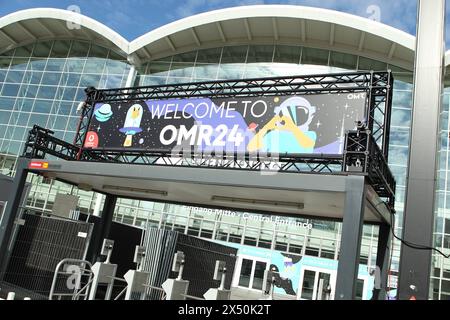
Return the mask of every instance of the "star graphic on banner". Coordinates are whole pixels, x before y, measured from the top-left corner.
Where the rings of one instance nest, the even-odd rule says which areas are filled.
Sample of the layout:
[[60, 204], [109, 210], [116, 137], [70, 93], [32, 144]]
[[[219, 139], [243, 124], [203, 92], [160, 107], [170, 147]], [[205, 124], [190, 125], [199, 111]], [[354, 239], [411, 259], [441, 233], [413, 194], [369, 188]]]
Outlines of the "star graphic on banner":
[[317, 129], [318, 128], [323, 124], [319, 121], [321, 120], [319, 120], [316, 125]]
[[347, 103], [344, 107], [346, 111], [349, 107], [350, 107]]

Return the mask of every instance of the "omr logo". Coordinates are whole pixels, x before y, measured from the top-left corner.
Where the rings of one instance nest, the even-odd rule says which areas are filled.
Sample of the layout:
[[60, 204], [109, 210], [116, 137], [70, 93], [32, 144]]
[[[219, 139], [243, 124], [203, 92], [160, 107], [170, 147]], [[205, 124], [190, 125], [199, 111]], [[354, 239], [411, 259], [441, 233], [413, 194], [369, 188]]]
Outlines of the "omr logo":
[[360, 99], [364, 99], [366, 95], [364, 94], [366, 93], [351, 93], [347, 95], [347, 97], [349, 100]]
[[48, 162], [37, 161], [33, 161], [31, 162], [30, 162], [28, 167], [31, 169], [48, 169], [49, 164], [48, 163]]

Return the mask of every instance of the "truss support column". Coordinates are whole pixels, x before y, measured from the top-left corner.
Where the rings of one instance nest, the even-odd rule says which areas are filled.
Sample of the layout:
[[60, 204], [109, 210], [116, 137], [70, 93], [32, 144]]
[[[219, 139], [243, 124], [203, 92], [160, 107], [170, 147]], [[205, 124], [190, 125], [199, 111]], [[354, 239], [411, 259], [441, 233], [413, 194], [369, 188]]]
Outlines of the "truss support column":
[[99, 257], [100, 257], [101, 247], [104, 239], [109, 237], [109, 233], [111, 228], [112, 221], [115, 208], [117, 201], [117, 196], [111, 195], [106, 195], [104, 204], [101, 216], [99, 223], [98, 231], [93, 235], [90, 242], [90, 246], [88, 256], [88, 260], [93, 263], [97, 262]]
[[[403, 240], [422, 246], [433, 247], [433, 233], [435, 210], [435, 199], [437, 164], [438, 137], [440, 110], [442, 100], [444, 49], [445, 41], [445, 0], [420, 0], [418, 4], [417, 38], [416, 42], [412, 118], [408, 174], [405, 212], [403, 220]], [[418, 250], [402, 244], [399, 269], [398, 298], [402, 300], [413, 298], [420, 300], [429, 299], [430, 277], [432, 255], [430, 250]]]
[[1, 220], [0, 227], [0, 279], [2, 279], [7, 266], [8, 258], [10, 251], [9, 246], [14, 225], [17, 216], [20, 211], [20, 207], [28, 173], [28, 169], [29, 159], [21, 157], [19, 157], [17, 161], [16, 172], [11, 189], [11, 193], [8, 198], [8, 201]]
[[346, 180], [346, 188], [343, 220], [342, 225], [342, 230], [340, 252], [338, 263], [335, 298], [337, 300], [351, 300], [355, 298], [356, 286], [358, 274], [360, 253], [364, 216], [365, 184], [365, 176], [349, 175]]

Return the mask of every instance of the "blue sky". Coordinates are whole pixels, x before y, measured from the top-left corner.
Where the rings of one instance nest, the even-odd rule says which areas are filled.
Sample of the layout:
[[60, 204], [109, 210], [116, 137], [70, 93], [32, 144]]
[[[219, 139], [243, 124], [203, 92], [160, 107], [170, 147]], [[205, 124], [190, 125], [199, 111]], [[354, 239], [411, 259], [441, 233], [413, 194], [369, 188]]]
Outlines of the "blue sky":
[[[187, 16], [211, 10], [244, 5], [265, 4], [286, 4], [312, 6], [336, 10], [370, 18], [379, 17], [381, 22], [395, 27], [411, 34], [415, 34], [415, 24], [417, 4], [415, 0], [287, 0], [283, 1], [267, 0], [160, 0], [65, 0], [56, 1], [43, 0], [0, 0], [0, 16], [22, 9], [37, 7], [50, 7], [66, 9], [70, 6], [78, 6], [82, 14], [92, 17], [108, 26], [130, 41], [147, 32], [165, 24]], [[450, 40], [450, 32], [447, 32], [447, 40]], [[449, 29], [450, 21], [447, 22], [447, 29]], [[449, 4], [446, 11], [450, 13]]]

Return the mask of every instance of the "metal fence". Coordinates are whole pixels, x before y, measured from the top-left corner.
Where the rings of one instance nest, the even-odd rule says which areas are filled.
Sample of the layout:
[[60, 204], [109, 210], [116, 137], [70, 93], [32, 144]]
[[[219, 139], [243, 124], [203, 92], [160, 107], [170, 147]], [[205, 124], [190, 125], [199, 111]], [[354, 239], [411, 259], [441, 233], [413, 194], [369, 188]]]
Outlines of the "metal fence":
[[0, 289], [10, 286], [15, 287], [16, 291], [25, 290], [32, 293], [32, 299], [46, 299], [50, 291], [56, 266], [62, 260], [66, 258], [83, 259], [86, 253], [87, 248], [92, 230], [92, 224], [88, 223], [50, 216], [44, 216], [32, 213], [23, 214], [24, 224], [16, 227], [18, 228], [7, 267], [2, 277], [2, 281], [0, 284]]

